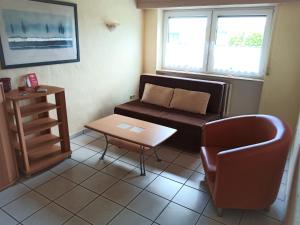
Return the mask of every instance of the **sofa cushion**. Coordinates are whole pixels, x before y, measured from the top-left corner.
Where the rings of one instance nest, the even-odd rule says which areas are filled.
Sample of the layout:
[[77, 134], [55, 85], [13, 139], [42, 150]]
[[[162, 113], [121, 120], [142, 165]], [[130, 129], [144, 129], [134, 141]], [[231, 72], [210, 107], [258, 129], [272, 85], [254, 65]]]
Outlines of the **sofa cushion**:
[[168, 108], [170, 107], [170, 103], [173, 96], [174, 90], [175, 89], [171, 88], [155, 85], [147, 83], [145, 86], [143, 95], [141, 101], [144, 102], [161, 106]]
[[222, 116], [225, 112], [225, 106], [224, 108], [226, 102], [225, 98], [226, 96], [227, 84], [223, 82], [210, 81], [204, 80], [184, 78], [171, 76], [155, 75], [144, 74], [146, 75], [141, 75], [140, 80], [139, 92], [139, 96], [141, 99], [144, 91], [145, 84], [148, 83], [168, 87], [173, 88], [177, 88], [194, 91], [210, 93], [211, 94], [207, 109], [207, 112], [212, 113], [216, 113]]
[[197, 127], [201, 127], [207, 122], [203, 117], [199, 116], [196, 114], [182, 111], [169, 109], [171, 110], [162, 111], [164, 112], [159, 116], [163, 119], [183, 124]]
[[158, 118], [162, 115], [163, 111], [163, 109], [162, 107], [151, 104], [141, 102], [138, 100], [130, 102], [117, 106], [115, 109], [115, 113], [119, 113], [119, 111], [142, 115], [154, 117]]
[[174, 93], [172, 100], [169, 107], [173, 108], [194, 113], [204, 114], [205, 116], [210, 97], [209, 93], [193, 91], [175, 88]]

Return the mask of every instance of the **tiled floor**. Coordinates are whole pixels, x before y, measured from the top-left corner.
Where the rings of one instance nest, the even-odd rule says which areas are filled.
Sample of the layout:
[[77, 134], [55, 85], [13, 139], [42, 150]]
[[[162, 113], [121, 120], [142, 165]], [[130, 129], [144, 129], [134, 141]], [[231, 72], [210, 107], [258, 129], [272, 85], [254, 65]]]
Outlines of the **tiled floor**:
[[157, 162], [151, 151], [147, 154], [146, 167], [147, 173], [145, 177], [140, 176], [138, 154], [110, 146], [104, 161], [98, 161], [105, 144], [103, 137], [95, 132], [89, 132], [72, 140], [72, 159], [68, 159], [50, 170], [28, 179], [23, 179], [13, 187], [0, 192], [0, 225], [22, 224], [27, 225], [80, 225], [91, 224], [100, 225], [104, 224], [115, 225], [145, 225], [149, 224], [172, 225], [280, 225], [284, 215], [286, 200], [285, 194], [287, 171], [285, 172], [278, 198], [269, 212], [257, 211], [225, 210], [223, 217], [218, 217], [214, 208], [209, 194], [202, 182], [204, 178], [203, 169], [198, 155], [189, 154], [179, 150], [164, 146], [159, 147], [159, 152], [162, 162]]

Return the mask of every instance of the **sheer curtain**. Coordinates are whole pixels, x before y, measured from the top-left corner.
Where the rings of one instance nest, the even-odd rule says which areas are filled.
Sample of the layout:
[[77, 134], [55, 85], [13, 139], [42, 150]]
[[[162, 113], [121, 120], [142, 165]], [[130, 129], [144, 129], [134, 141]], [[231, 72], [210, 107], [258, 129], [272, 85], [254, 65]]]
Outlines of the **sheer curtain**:
[[167, 22], [168, 22], [168, 29], [166, 45], [165, 47], [164, 68], [174, 70], [187, 71], [200, 72], [204, 70], [204, 59], [206, 44], [206, 36], [208, 17], [179, 17], [177, 18], [169, 18]]

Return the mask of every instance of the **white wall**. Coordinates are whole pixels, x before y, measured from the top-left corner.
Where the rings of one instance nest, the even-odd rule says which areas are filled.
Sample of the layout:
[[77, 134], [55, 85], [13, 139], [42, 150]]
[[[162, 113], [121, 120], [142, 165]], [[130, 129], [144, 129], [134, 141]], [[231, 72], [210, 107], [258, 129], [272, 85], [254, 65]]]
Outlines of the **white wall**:
[[273, 114], [282, 118], [294, 129], [297, 123], [299, 109], [300, 107], [300, 43], [299, 44], [300, 36], [300, 1], [296, 3], [289, 3], [281, 4], [278, 8], [273, 34], [273, 39], [271, 49], [269, 69], [270, 75], [265, 78], [260, 107], [260, 112], [262, 113]]
[[[77, 63], [45, 66], [28, 68], [4, 70], [0, 70], [0, 77], [11, 77], [13, 81], [13, 86], [17, 88], [17, 81], [20, 76], [32, 72], [37, 73], [40, 83], [44, 84], [60, 86], [65, 88], [69, 123], [70, 133], [78, 132], [88, 122], [107, 114], [112, 113], [114, 106], [129, 100], [129, 96], [137, 93], [138, 83], [142, 68], [143, 15], [141, 10], [136, 9], [135, 0], [68, 0], [78, 4], [78, 15], [81, 62]], [[112, 32], [108, 31], [104, 24], [104, 20], [109, 20], [118, 21], [121, 25]]]
[[300, 172], [299, 174], [300, 168], [300, 115], [299, 113], [298, 120], [298, 124], [294, 142], [291, 153], [289, 171], [288, 182], [289, 202], [285, 221], [284, 225], [299, 225], [300, 223], [300, 213], [299, 215], [300, 209]]

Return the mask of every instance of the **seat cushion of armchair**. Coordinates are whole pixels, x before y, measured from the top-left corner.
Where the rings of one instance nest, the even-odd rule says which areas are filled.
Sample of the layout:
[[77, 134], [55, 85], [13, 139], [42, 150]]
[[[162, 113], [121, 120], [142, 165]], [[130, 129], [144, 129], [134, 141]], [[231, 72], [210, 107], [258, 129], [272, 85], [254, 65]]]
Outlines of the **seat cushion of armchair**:
[[215, 147], [202, 147], [201, 150], [201, 156], [203, 167], [207, 176], [207, 180], [208, 178], [211, 182], [215, 182], [216, 172], [217, 155], [221, 150], [222, 149]]

